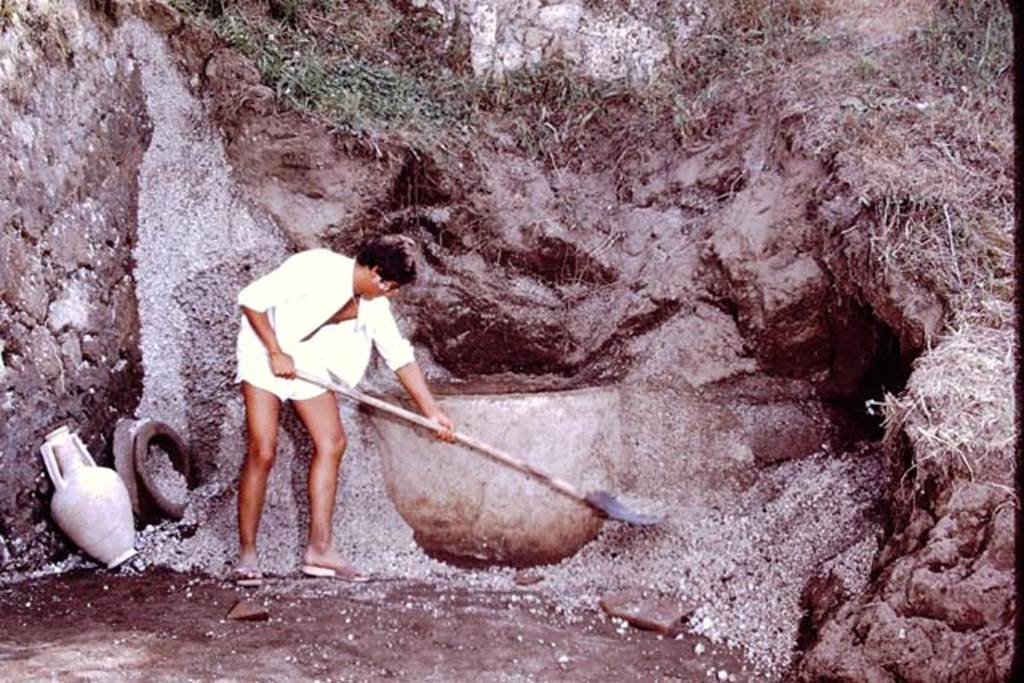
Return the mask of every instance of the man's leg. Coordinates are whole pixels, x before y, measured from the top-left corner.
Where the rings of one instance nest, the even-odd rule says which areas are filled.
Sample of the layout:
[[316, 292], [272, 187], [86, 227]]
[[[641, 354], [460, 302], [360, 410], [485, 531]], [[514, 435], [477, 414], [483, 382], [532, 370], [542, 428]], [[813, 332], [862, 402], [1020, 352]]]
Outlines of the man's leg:
[[276, 458], [277, 433], [281, 401], [273, 393], [256, 387], [246, 382], [241, 383], [245, 406], [248, 437], [248, 446], [239, 484], [238, 505], [238, 525], [240, 546], [238, 568], [255, 570], [258, 565], [256, 546], [256, 537], [262, 511], [269, 474]]
[[352, 567], [343, 561], [333, 544], [331, 526], [340, 465], [346, 445], [346, 437], [340, 420], [337, 403], [333, 393], [327, 392], [311, 399], [292, 402], [311, 437], [314, 448], [308, 483], [310, 506], [309, 540], [303, 559], [304, 564], [333, 570], [345, 578], [357, 578], [361, 577]]

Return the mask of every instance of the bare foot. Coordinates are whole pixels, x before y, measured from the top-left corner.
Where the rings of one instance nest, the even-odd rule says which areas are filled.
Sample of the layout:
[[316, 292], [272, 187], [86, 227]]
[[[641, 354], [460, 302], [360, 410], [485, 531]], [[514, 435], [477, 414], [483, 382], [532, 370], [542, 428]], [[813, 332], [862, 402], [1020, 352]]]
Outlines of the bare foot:
[[263, 581], [263, 576], [258, 564], [258, 560], [255, 553], [243, 553], [239, 558], [231, 572], [231, 580], [239, 586], [252, 587], [256, 587], [262, 585]]
[[307, 548], [303, 556], [303, 573], [312, 576], [337, 578], [354, 582], [363, 582], [368, 581], [370, 577], [343, 560], [340, 554], [335, 549], [330, 549], [325, 552], [318, 552], [311, 548]]
[[235, 563], [235, 567], [239, 569], [258, 569], [258, 557], [254, 550], [253, 552], [240, 553], [238, 561]]

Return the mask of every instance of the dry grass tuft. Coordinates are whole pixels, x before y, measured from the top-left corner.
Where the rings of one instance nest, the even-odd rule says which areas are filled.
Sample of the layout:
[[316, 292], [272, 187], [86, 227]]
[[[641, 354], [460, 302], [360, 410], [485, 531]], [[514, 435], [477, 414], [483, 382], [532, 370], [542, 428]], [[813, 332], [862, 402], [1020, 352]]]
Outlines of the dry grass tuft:
[[947, 479], [964, 479], [1003, 486], [1013, 486], [1017, 429], [1014, 412], [1015, 400], [1014, 363], [1017, 344], [1016, 331], [1010, 328], [995, 329], [986, 325], [968, 323], [949, 333], [940, 344], [918, 360], [904, 393], [898, 397], [888, 395], [883, 408], [888, 434], [905, 433], [913, 449], [917, 470], [936, 469]]
[[1012, 327], [1014, 323], [1011, 303], [1015, 295], [1013, 240], [1013, 208], [1005, 197], [992, 206], [940, 201], [934, 198], [896, 198], [895, 193], [886, 193], [873, 207], [879, 213], [869, 227], [872, 250], [877, 265], [884, 270], [899, 272], [937, 293], [947, 302], [948, 325], [979, 324], [998, 329]]
[[673, 123], [680, 138], [684, 141], [695, 138], [706, 139], [713, 137], [735, 102], [756, 98], [768, 89], [777, 88], [780, 80], [791, 66], [826, 48], [819, 31], [820, 24], [829, 15], [825, 0], [734, 0], [716, 4], [705, 26], [673, 56], [677, 69], [660, 83], [655, 83], [648, 96], [671, 100]]
[[740, 34], [751, 34], [753, 38], [766, 42], [775, 40], [789, 32], [795, 27], [803, 25], [816, 25], [827, 13], [827, 3], [823, 0], [736, 0], [732, 2], [720, 3], [717, 7], [713, 22], [716, 30], [734, 32]]

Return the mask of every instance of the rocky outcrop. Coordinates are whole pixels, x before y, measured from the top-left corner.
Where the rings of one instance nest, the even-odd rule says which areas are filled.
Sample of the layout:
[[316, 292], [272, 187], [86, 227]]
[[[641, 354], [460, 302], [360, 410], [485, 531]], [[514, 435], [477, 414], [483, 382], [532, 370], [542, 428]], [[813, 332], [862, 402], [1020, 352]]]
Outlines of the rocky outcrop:
[[34, 567], [66, 551], [67, 545], [47, 517], [51, 487], [38, 456], [38, 448], [46, 432], [64, 423], [79, 431], [98, 462], [110, 465], [108, 441], [117, 418], [133, 411], [143, 384], [138, 347], [139, 324], [131, 257], [136, 221], [136, 173], [150, 133], [142, 105], [139, 75], [127, 51], [110, 41], [110, 18], [92, 14], [77, 3], [62, 3], [47, 7], [15, 3], [0, 36], [0, 178], [0, 283], [0, 408], [0, 570]]
[[582, 74], [599, 80], [624, 81], [634, 85], [647, 84], [668, 65], [671, 50], [684, 41], [704, 18], [700, 3], [677, 0], [655, 9], [631, 6], [628, 12], [618, 5], [598, 6], [576, 0], [557, 2], [538, 0], [409, 0], [410, 7], [438, 14], [450, 29], [468, 31], [471, 67], [477, 77], [503, 79], [519, 70], [539, 67], [552, 62], [566, 63]]
[[909, 521], [884, 547], [873, 571], [876, 576], [867, 590], [841, 605], [825, 622], [799, 667], [798, 680], [867, 681], [1006, 680], [1013, 651], [1015, 608], [1014, 576], [1015, 558], [1015, 512], [1007, 490], [985, 484], [947, 481], [933, 483], [942, 486], [945, 500], [937, 505], [927, 503], [903, 512]]

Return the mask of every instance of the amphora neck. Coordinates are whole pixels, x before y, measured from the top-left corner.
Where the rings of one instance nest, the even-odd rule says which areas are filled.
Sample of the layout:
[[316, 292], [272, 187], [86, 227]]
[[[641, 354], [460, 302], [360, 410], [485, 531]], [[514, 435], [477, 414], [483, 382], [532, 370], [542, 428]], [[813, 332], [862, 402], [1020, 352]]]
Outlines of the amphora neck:
[[61, 471], [64, 476], [86, 464], [77, 444], [74, 434], [65, 426], [53, 431], [47, 435], [47, 440], [50, 444]]

